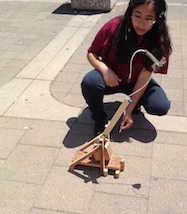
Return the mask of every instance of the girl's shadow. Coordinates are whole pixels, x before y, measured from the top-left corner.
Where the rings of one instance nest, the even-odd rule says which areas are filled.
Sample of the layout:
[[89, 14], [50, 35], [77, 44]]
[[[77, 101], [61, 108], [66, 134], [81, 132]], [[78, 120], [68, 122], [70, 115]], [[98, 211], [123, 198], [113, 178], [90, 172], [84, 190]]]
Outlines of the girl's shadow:
[[[119, 132], [119, 128], [120, 118], [118, 122], [114, 127], [110, 134], [112, 141], [119, 143], [126, 142], [130, 142], [131, 139], [135, 139], [141, 143], [147, 143], [152, 142], [156, 138], [157, 134], [155, 127], [147, 120], [144, 114], [145, 113], [141, 113], [137, 115], [133, 115], [134, 119], [134, 123], [132, 127], [128, 130], [125, 130], [120, 133]], [[68, 148], [73, 148], [77, 147], [94, 138], [93, 131], [94, 133], [94, 121], [90, 118], [91, 114], [89, 110], [89, 108], [85, 108], [79, 116], [78, 118], [69, 118], [67, 122], [67, 124], [70, 128], [70, 129], [65, 138], [63, 144]], [[105, 103], [105, 109], [107, 113], [109, 121], [112, 117], [115, 112], [121, 103], [119, 102], [111, 102], [109, 103]]]

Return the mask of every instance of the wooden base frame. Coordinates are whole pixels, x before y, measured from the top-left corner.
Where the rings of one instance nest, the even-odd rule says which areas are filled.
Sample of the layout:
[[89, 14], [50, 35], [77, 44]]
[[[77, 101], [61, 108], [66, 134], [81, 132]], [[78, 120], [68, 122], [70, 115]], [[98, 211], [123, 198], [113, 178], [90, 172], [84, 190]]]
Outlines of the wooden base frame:
[[70, 170], [73, 171], [76, 165], [83, 165], [93, 167], [97, 167], [101, 169], [101, 173], [104, 177], [108, 175], [108, 170], [114, 170], [115, 172], [113, 177], [118, 178], [121, 171], [124, 171], [125, 166], [125, 162], [123, 157], [122, 156], [118, 156], [113, 154], [112, 148], [110, 140], [110, 133], [116, 124], [127, 107], [130, 101], [126, 99], [121, 103], [121, 104], [112, 118], [110, 122], [102, 133], [94, 138], [90, 141], [85, 143], [75, 154], [70, 165]]

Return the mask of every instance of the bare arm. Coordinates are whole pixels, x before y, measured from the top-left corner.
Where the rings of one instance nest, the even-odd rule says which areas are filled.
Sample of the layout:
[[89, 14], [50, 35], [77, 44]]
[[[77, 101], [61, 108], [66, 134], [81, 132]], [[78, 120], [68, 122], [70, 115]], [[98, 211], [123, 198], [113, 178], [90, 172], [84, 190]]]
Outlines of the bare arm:
[[[126, 114], [123, 115], [121, 123], [121, 129], [127, 129], [131, 127], [133, 123], [132, 113], [135, 107], [140, 99], [144, 93], [147, 87], [147, 84], [144, 88], [137, 93], [132, 96], [131, 99], [132, 101], [128, 106], [126, 110]], [[142, 86], [146, 84], [146, 83], [149, 79], [151, 75], [151, 72], [147, 71], [148, 70], [143, 69], [140, 73], [137, 79], [136, 83], [134, 87], [133, 92], [137, 90], [142, 87]]]
[[112, 87], [118, 86], [121, 81], [115, 73], [115, 72], [108, 67], [105, 63], [101, 61], [97, 55], [92, 53], [88, 53], [87, 56], [87, 58], [91, 65], [102, 74], [103, 77], [106, 85]]

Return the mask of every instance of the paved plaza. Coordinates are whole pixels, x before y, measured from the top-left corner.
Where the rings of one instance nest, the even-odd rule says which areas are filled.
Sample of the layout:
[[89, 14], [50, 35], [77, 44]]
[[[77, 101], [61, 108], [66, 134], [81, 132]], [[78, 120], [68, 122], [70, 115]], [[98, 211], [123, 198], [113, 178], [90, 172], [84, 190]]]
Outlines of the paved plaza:
[[[90, 112], [82, 96], [80, 85], [83, 76], [92, 68], [86, 58], [87, 50], [95, 35], [102, 25], [113, 17], [124, 13], [127, 6], [127, 1], [118, 0], [111, 12], [72, 11], [69, 2], [64, 0], [0, 0], [0, 140], [0, 214], [116, 214], [187, 214], [187, 71], [187, 1], [168, 0], [168, 11], [167, 18], [173, 45], [173, 52], [170, 59], [169, 71], [167, 75], [154, 74], [154, 78], [162, 85], [171, 101], [171, 108], [168, 114], [162, 117], [148, 115], [143, 108], [141, 114], [135, 116], [133, 127], [119, 134], [119, 122], [111, 132], [111, 144], [115, 154], [125, 156], [125, 170], [121, 172], [119, 178], [115, 179], [112, 172], [105, 177], [101, 175], [99, 169], [91, 167], [77, 167], [74, 172], [69, 172], [69, 165], [74, 154], [81, 145], [93, 138], [94, 123], [90, 118]], [[105, 96], [105, 109], [110, 119], [120, 103], [124, 98], [123, 94]]]

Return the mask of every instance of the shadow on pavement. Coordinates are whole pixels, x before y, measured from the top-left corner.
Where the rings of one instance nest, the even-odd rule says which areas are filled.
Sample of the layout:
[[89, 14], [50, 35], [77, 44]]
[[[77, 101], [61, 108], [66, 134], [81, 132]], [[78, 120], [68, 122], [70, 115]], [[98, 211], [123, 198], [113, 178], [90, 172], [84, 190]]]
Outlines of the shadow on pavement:
[[100, 183], [96, 180], [101, 177], [101, 173], [100, 169], [95, 167], [91, 167], [85, 166], [77, 165], [73, 171], [69, 170], [69, 172], [82, 179], [86, 183], [91, 182], [95, 184], [99, 184]]
[[[125, 143], [130, 142], [132, 138], [133, 139], [140, 142], [141, 143], [148, 143], [153, 142], [157, 135], [157, 132], [154, 126], [148, 121], [143, 113], [141, 113], [137, 115], [134, 115], [134, 123], [132, 127], [128, 130], [125, 130], [120, 133], [119, 132], [119, 127], [120, 119], [111, 132], [111, 141], [118, 143]], [[65, 138], [63, 142], [64, 146], [68, 148], [74, 148], [79, 146], [89, 141], [94, 138], [93, 131], [94, 133], [94, 123], [92, 119], [90, 117], [90, 113], [89, 108], [85, 108], [79, 116], [78, 118], [73, 117], [68, 119], [67, 124], [68, 125], [70, 129]], [[107, 113], [109, 121], [112, 117], [115, 111], [119, 106], [121, 102], [111, 102], [109, 103], [105, 103], [105, 109]]]
[[54, 11], [51, 13], [55, 14], [59, 14], [74, 15], [93, 15], [105, 13], [107, 13], [110, 11], [104, 11], [100, 10], [102, 11], [92, 10], [76, 10], [71, 8], [71, 4], [69, 3], [65, 3], [67, 4], [63, 4]]

